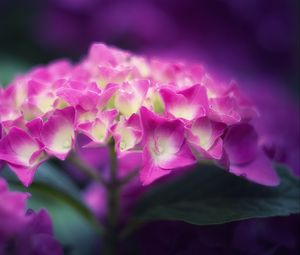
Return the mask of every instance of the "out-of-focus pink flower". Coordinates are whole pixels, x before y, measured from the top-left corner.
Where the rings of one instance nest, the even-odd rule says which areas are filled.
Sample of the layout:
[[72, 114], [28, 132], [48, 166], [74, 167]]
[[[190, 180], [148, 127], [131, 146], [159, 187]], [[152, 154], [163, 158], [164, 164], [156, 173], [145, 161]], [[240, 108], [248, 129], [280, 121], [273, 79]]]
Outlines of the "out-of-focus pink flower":
[[6, 182], [0, 178], [0, 215], [1, 219], [0, 224], [0, 254], [7, 255], [12, 254], [21, 255], [30, 255], [35, 254], [48, 255], [52, 254], [57, 255], [63, 254], [62, 249], [57, 241], [54, 239], [51, 220], [47, 212], [43, 209], [36, 213], [30, 210], [26, 211], [26, 201], [29, 196], [29, 193], [13, 192], [9, 191]]

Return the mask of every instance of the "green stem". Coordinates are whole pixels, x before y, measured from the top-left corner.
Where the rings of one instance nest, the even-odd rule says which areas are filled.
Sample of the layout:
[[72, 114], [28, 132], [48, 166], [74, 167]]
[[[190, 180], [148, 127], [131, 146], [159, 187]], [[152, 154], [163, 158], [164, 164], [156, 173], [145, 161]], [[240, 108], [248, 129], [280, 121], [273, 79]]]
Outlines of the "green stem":
[[120, 190], [120, 184], [118, 180], [118, 175], [117, 171], [118, 167], [117, 162], [117, 157], [115, 151], [114, 144], [113, 140], [109, 145], [110, 155], [110, 179], [107, 185], [108, 207], [108, 214], [106, 234], [105, 242], [105, 254], [112, 255], [117, 254], [117, 250], [119, 238], [118, 233], [119, 208]]
[[103, 185], [106, 186], [107, 184], [103, 177], [102, 177], [98, 171], [88, 166], [73, 152], [72, 152], [68, 158], [68, 161], [72, 163], [75, 166], [82, 172], [93, 180], [98, 182]]
[[132, 235], [135, 231], [141, 227], [144, 223], [143, 221], [133, 220], [129, 222], [125, 228], [121, 231], [120, 236], [120, 240], [125, 240]]
[[121, 179], [119, 180], [119, 184], [122, 186], [126, 184], [132, 180], [136, 175], [137, 177], [138, 172], [137, 170], [133, 170], [133, 171], [129, 173], [129, 174], [125, 176]]
[[98, 182], [106, 188], [107, 194], [107, 224], [105, 229], [105, 233], [104, 240], [105, 241], [104, 254], [109, 255], [113, 255], [117, 254], [117, 250], [118, 244], [120, 238], [118, 229], [119, 221], [119, 214], [120, 192], [121, 188], [136, 176], [138, 172], [135, 170], [130, 173], [119, 180], [118, 175], [118, 167], [117, 156], [115, 150], [115, 146], [113, 138], [109, 144], [110, 160], [110, 176], [109, 180], [104, 180], [100, 173], [94, 169], [84, 164], [77, 156], [73, 151], [68, 159], [68, 160], [80, 170], [92, 179]]

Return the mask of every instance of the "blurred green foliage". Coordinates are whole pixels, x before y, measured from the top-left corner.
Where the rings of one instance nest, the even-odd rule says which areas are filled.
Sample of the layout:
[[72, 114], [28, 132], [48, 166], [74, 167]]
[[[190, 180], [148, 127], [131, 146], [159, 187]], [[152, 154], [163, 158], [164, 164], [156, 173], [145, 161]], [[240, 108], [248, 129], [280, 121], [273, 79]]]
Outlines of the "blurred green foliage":
[[268, 187], [256, 184], [239, 177], [232, 175], [225, 171], [209, 165], [199, 165], [201, 166], [183, 176], [168, 183], [157, 185], [147, 192], [139, 202], [137, 206], [134, 219], [138, 222], [153, 220], [178, 220], [193, 224], [199, 225], [222, 224], [228, 222], [252, 218], [279, 216], [285, 216], [300, 212], [300, 180], [291, 175], [290, 171], [282, 167], [278, 168], [278, 173], [281, 179], [280, 185], [276, 187]]
[[39, 169], [36, 174], [34, 183], [27, 189], [23, 187], [21, 183], [16, 178], [11, 171], [6, 168], [2, 173], [9, 182], [11, 190], [17, 190], [29, 192], [31, 196], [28, 202], [28, 207], [36, 211], [45, 207], [51, 216], [53, 224], [55, 236], [60, 242], [64, 248], [65, 254], [70, 255], [92, 254], [92, 251], [96, 249], [99, 245], [99, 235], [101, 232], [97, 220], [83, 202], [80, 190], [78, 188], [69, 177], [56, 167], [49, 163], [44, 163]]
[[0, 60], [0, 84], [1, 86], [5, 86], [10, 83], [15, 76], [21, 73], [25, 72], [29, 69], [30, 65], [24, 61], [12, 58], [4, 57], [3, 56]]

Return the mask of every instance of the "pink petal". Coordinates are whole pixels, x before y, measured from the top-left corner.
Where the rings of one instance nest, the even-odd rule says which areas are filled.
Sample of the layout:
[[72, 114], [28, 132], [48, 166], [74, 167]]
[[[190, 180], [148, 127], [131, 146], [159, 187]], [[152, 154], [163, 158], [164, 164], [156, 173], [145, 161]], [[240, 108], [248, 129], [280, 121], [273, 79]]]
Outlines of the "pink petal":
[[153, 133], [153, 132], [156, 127], [157, 126], [166, 121], [167, 120], [163, 118], [158, 115], [155, 114], [149, 110], [145, 107], [141, 107], [140, 112], [141, 121], [143, 129], [144, 134], [145, 138], [148, 134]]
[[142, 133], [140, 121], [139, 117], [137, 114], [133, 114], [127, 121], [122, 115], [120, 118], [119, 122], [112, 127], [111, 131], [114, 137], [118, 154], [124, 153], [126, 151], [133, 149], [139, 143], [140, 143], [142, 137]]
[[108, 110], [110, 111], [105, 111], [100, 113], [98, 117], [92, 122], [83, 123], [79, 125], [78, 124], [78, 129], [90, 138], [93, 142], [84, 146], [92, 146], [102, 144], [106, 142], [109, 136], [111, 127], [118, 113], [116, 110]]
[[21, 165], [17, 165], [11, 164], [9, 163], [8, 165], [11, 170], [15, 173], [20, 181], [27, 187], [32, 183], [34, 175], [40, 164], [36, 165], [33, 167], [29, 168]]
[[99, 64], [111, 64], [109, 65], [114, 66], [117, 64], [117, 60], [110, 49], [107, 46], [103, 44], [98, 44], [94, 43], [90, 48], [89, 53], [89, 58]]
[[[211, 147], [215, 142], [223, 133], [226, 127], [226, 125], [222, 123], [212, 121], [206, 117], [201, 117], [203, 118], [199, 118], [194, 122], [189, 130], [191, 132], [193, 136], [191, 137], [192, 141], [193, 142], [197, 144], [201, 147], [206, 150], [210, 149]], [[196, 136], [197, 140], [196, 142], [194, 137]]]
[[248, 164], [238, 165], [231, 165], [230, 168], [230, 172], [234, 173], [236, 175], [241, 176], [257, 183], [269, 186], [275, 186], [279, 184], [280, 180], [273, 168], [271, 163], [263, 153], [264, 152], [259, 152], [255, 159], [249, 163]]
[[170, 148], [164, 148], [175, 154], [176, 153], [180, 150], [183, 144], [185, 138], [184, 137], [184, 128], [182, 124], [179, 120], [175, 120], [173, 121], [165, 122], [161, 124], [155, 128], [153, 136], [157, 146], [163, 145], [164, 144]]
[[130, 82], [124, 82], [116, 95], [115, 101], [115, 105], [118, 110], [124, 115], [127, 117], [131, 116], [134, 113], [138, 112], [138, 111], [142, 105], [150, 85], [148, 80], [135, 80]]
[[101, 121], [100, 119], [96, 119], [95, 121], [81, 124], [78, 126], [78, 130], [79, 130], [84, 134], [90, 138], [90, 139], [94, 142], [84, 146], [85, 147], [90, 147], [91, 145], [95, 146], [105, 143], [106, 140], [108, 136], [108, 130], [106, 124]]
[[229, 160], [231, 164], [244, 164], [249, 162], [253, 160], [256, 156], [258, 149], [258, 136], [254, 129], [251, 125], [246, 123], [241, 123], [243, 124], [238, 124], [230, 127], [225, 135], [224, 140], [224, 147], [228, 156]]
[[205, 87], [198, 84], [195, 85], [190, 87], [184, 90], [179, 91], [178, 94], [184, 95], [188, 100], [189, 103], [194, 104], [199, 104], [200, 101], [204, 108], [206, 108], [208, 105], [208, 101], [206, 89]]
[[74, 118], [75, 113], [73, 107], [69, 107], [62, 110], [56, 110], [53, 114], [44, 125], [41, 132], [41, 139], [43, 143], [48, 154], [53, 155], [57, 157], [62, 160], [64, 160], [69, 152], [72, 148], [75, 134], [74, 131]]
[[11, 170], [15, 173], [24, 185], [27, 186], [31, 183], [36, 170], [42, 161], [46, 160], [46, 156], [45, 156], [43, 151], [35, 140], [24, 131], [18, 128], [14, 127], [9, 131], [8, 135], [3, 138], [0, 142], [0, 160], [6, 161]]
[[109, 84], [102, 93], [99, 100], [99, 105], [100, 109], [104, 108], [104, 107], [107, 103], [112, 97], [118, 89], [119, 87], [118, 85], [114, 84]]
[[133, 171], [139, 170], [143, 166], [142, 157], [142, 152], [140, 151], [131, 151], [124, 154], [122, 156], [118, 157], [119, 171], [119, 177], [122, 177], [128, 174]]
[[168, 161], [160, 162], [159, 165], [160, 168], [170, 170], [190, 166], [195, 164], [196, 163], [196, 159], [195, 158], [191, 152], [186, 142], [181, 146], [181, 147], [179, 151], [171, 157]]
[[[79, 105], [81, 107], [86, 111], [94, 109], [98, 106], [100, 99], [100, 94], [97, 93], [92, 91], [86, 90], [82, 90], [71, 88], [62, 88], [57, 91], [57, 95], [61, 98], [63, 99], [71, 105], [75, 107]], [[85, 83], [84, 85], [84, 89], [86, 89], [87, 85]]]
[[200, 117], [205, 115], [205, 108], [207, 108], [207, 102], [206, 89], [199, 85], [195, 85], [187, 89], [177, 92], [177, 93], [168, 88], [163, 89], [159, 90], [163, 100], [167, 111], [175, 117], [184, 119], [191, 120], [195, 118]]
[[24, 218], [23, 218], [26, 208], [27, 199], [31, 196], [30, 195], [29, 193], [22, 192], [10, 191], [6, 182], [3, 178], [0, 178], [0, 202], [1, 218], [0, 229], [3, 230], [2, 226], [6, 226], [8, 227], [10, 231], [14, 232], [12, 228], [17, 227], [17, 228], [21, 226], [15, 223], [19, 222], [13, 222], [16, 224], [7, 224], [9, 220], [24, 220]]
[[151, 163], [161, 168], [167, 169], [171, 169], [183, 167], [194, 163], [195, 159], [185, 141], [185, 135], [184, 137], [185, 130], [181, 121], [179, 120], [168, 120], [160, 117], [152, 113], [145, 108], [141, 108], [141, 116], [143, 127], [145, 148], [143, 149], [149, 151], [149, 157], [151, 157]]
[[38, 118], [40, 117], [36, 118], [26, 123], [26, 126], [31, 136], [38, 139], [40, 138], [41, 131], [43, 126], [43, 123], [42, 118]]
[[214, 121], [226, 123], [226, 124], [231, 125], [235, 124], [241, 121], [241, 117], [237, 110], [236, 100], [230, 97], [221, 97], [219, 98], [214, 98], [210, 99], [209, 117]]
[[170, 173], [172, 171], [168, 170], [164, 170], [159, 167], [154, 165], [151, 159], [151, 156], [147, 148], [145, 148], [143, 154], [143, 167], [140, 172], [140, 179], [142, 183], [142, 185], [148, 185], [158, 179]]
[[0, 159], [4, 160], [10, 163], [20, 165], [30, 166], [30, 160], [32, 156], [35, 152], [40, 151], [40, 147], [38, 143], [29, 135], [21, 129], [14, 126], [9, 132], [0, 142]]

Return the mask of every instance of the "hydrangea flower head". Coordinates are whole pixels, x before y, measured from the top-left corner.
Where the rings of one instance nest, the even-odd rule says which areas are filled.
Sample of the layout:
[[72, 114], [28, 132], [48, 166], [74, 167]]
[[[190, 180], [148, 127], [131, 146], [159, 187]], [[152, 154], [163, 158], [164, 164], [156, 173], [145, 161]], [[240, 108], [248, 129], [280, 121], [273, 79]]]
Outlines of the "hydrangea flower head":
[[107, 145], [111, 139], [115, 139], [115, 150], [119, 158], [124, 158], [124, 155], [136, 152], [142, 155], [140, 174], [141, 182], [146, 185], [175, 170], [186, 168], [202, 160], [210, 160], [227, 169], [234, 174], [243, 176], [255, 182], [266, 185], [277, 185], [279, 181], [269, 161], [259, 146], [257, 134], [250, 121], [258, 115], [256, 109], [242, 94], [235, 83], [222, 84], [214, 80], [200, 65], [146, 58], [101, 44], [93, 44], [87, 57], [73, 65], [67, 61], [58, 61], [45, 66], [38, 67], [18, 77], [6, 88], [0, 91], [0, 125], [2, 129], [0, 144], [0, 161], [4, 161], [27, 187], [32, 181], [34, 174], [39, 165], [50, 157], [55, 157], [64, 161], [74, 146], [78, 134], [83, 134], [91, 140], [84, 147], [98, 147]]

